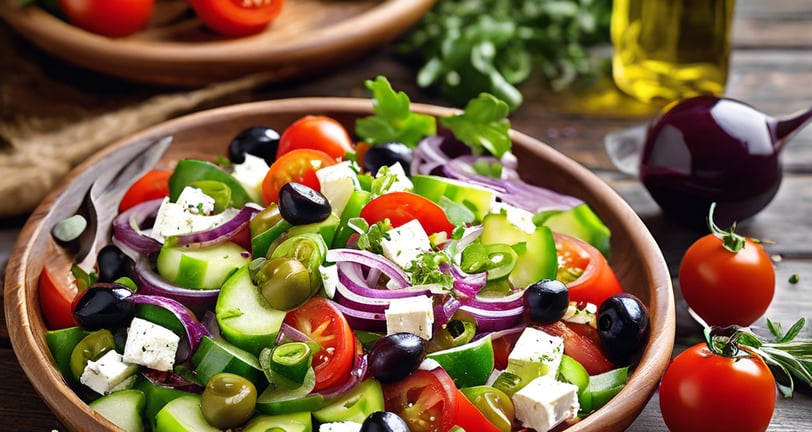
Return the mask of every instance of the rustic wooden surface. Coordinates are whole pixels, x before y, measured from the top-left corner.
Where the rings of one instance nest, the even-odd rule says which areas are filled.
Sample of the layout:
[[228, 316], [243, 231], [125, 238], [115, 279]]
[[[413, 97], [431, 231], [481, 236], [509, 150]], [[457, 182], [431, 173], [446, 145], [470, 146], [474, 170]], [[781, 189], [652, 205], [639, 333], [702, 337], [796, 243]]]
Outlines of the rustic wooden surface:
[[[612, 167], [603, 149], [603, 137], [607, 132], [638, 124], [651, 116], [653, 108], [640, 105], [616, 94], [605, 82], [588, 94], [553, 95], [532, 82], [523, 88], [529, 100], [512, 117], [513, 127], [544, 141], [598, 173], [629, 202], [648, 226], [663, 250], [672, 274], [676, 275], [681, 255], [698, 234], [673, 225], [661, 216], [655, 203], [635, 179], [624, 176]], [[808, 0], [778, 0], [770, 2], [739, 0], [735, 11], [734, 48], [727, 95], [746, 101], [768, 114], [778, 115], [805, 109], [812, 104], [812, 32], [807, 31], [812, 15], [812, 3]], [[785, 177], [778, 195], [764, 211], [739, 229], [743, 234], [773, 241], [766, 246], [775, 260], [777, 283], [775, 301], [765, 316], [787, 326], [800, 317], [812, 318], [808, 312], [812, 306], [812, 202], [812, 131], [812, 127], [800, 132], [784, 151]], [[397, 88], [407, 91], [415, 102], [443, 103], [436, 97], [414, 86], [414, 72], [382, 50], [345, 67], [325, 72], [316, 77], [239, 92], [229, 97], [209, 100], [207, 104], [297, 96], [367, 96], [361, 83], [376, 74], [386, 75]], [[14, 64], [50, 82], [50, 87], [63, 93], [39, 93], [41, 106], [48, 106], [47, 99], [73, 95], [88, 101], [105, 99], [107, 106], [120, 109], [127, 103], [138, 103], [161, 94], [164, 90], [134, 86], [81, 71], [47, 57], [23, 41], [15, 38], [0, 55], [0, 64]], [[1, 429], [11, 431], [45, 431], [62, 428], [29, 384], [10, 346], [5, 326], [0, 327], [0, 416], [4, 421]], [[808, 431], [812, 425], [809, 415], [812, 403], [809, 391], [802, 391], [790, 399], [779, 399], [769, 431]], [[0, 266], [4, 267], [25, 218], [0, 219]], [[666, 431], [660, 414], [656, 393], [630, 431]], [[697, 333], [682, 304], [678, 303], [678, 329], [677, 351]], [[27, 116], [36, 117], [30, 108], [38, 101], [7, 99], [0, 93], [0, 115], [11, 116], [15, 105], [29, 107]], [[52, 103], [50, 116], [73, 116], [77, 113], [61, 113]], [[24, 62], [7, 62], [6, 55], [24, 57]], [[99, 110], [89, 108], [83, 113], [89, 117], [101, 115]], [[798, 284], [789, 284], [788, 278], [795, 273], [801, 276]], [[0, 36], [12, 34], [0, 23]], [[802, 337], [812, 338], [812, 330], [804, 329]], [[4, 68], [0, 73], [0, 82], [9, 71]], [[764, 328], [763, 318], [755, 325]]]

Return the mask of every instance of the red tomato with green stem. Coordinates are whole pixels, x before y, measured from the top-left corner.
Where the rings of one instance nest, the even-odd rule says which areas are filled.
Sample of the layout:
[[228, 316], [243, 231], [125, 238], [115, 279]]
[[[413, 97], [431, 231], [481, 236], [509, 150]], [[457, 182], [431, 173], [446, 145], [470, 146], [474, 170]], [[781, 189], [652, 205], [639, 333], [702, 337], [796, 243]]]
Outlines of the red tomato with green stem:
[[734, 325], [749, 326], [765, 313], [772, 301], [775, 289], [775, 272], [771, 259], [760, 243], [751, 239], [735, 234], [732, 228], [728, 231], [723, 231], [712, 222], [713, 206], [712, 204], [709, 217], [709, 228], [711, 232], [695, 241], [684, 253], [679, 270], [679, 281], [681, 292], [689, 307], [709, 325], [722, 326]]
[[218, 33], [230, 37], [242, 37], [256, 34], [264, 30], [281, 12], [284, 5], [284, 0], [189, 0], [190, 4], [201, 21], [207, 26]]
[[446, 371], [439, 367], [431, 370], [419, 369], [404, 379], [391, 383], [382, 384], [386, 411], [393, 412], [405, 420], [411, 432], [445, 432], [451, 429], [457, 422], [458, 398], [463, 397], [458, 391], [453, 381]]
[[770, 424], [776, 401], [776, 382], [770, 370], [762, 358], [743, 349], [737, 353], [720, 351], [703, 342], [689, 348], [677, 356], [667, 367], [659, 387], [659, 402], [664, 421], [671, 432], [690, 432], [703, 430], [747, 432], [764, 431]]
[[119, 205], [119, 212], [123, 212], [139, 203], [151, 200], [163, 198], [169, 195], [169, 179], [172, 175], [172, 171], [164, 170], [151, 170], [134, 182], [124, 195]]
[[127, 36], [146, 27], [154, 9], [155, 0], [58, 0], [60, 9], [67, 17], [69, 22], [85, 30], [101, 35], [115, 38]]
[[59, 277], [47, 265], [43, 267], [38, 283], [38, 287], [39, 301], [44, 320], [48, 329], [53, 330], [76, 326], [77, 324], [73, 316], [72, 307], [72, 303], [77, 293], [77, 288], [72, 279], [68, 276], [69, 272], [65, 272], [65, 276]]
[[575, 237], [559, 233], [554, 234], [559, 266], [556, 278], [566, 283], [571, 301], [592, 303], [598, 306], [606, 299], [616, 294], [624, 292], [613, 270], [606, 259], [597, 248]]
[[320, 345], [322, 349], [315, 353], [312, 364], [315, 374], [316, 380], [314, 391], [326, 389], [341, 383], [350, 378], [350, 372], [355, 359], [356, 351], [356, 339], [345, 317], [328, 299], [321, 297], [313, 297], [303, 305], [287, 313], [284, 322], [303, 333]]
[[337, 160], [344, 160], [346, 152], [352, 152], [354, 148], [353, 141], [344, 126], [336, 120], [327, 116], [315, 115], [309, 115], [299, 119], [284, 130], [280, 138], [277, 154], [277, 158], [295, 149], [308, 148], [323, 151]]
[[393, 192], [376, 197], [364, 206], [359, 216], [371, 225], [389, 218], [392, 227], [398, 227], [416, 218], [428, 235], [440, 232], [444, 232], [450, 237], [454, 227], [449, 220], [440, 206], [428, 199], [416, 194], [408, 192]]
[[262, 183], [262, 196], [266, 205], [278, 201], [278, 194], [281, 187], [290, 182], [295, 182], [303, 184], [315, 190], [320, 191], [320, 184], [315, 172], [322, 168], [335, 164], [336, 160], [329, 155], [319, 150], [309, 149], [297, 149], [287, 153], [276, 159], [269, 169]]

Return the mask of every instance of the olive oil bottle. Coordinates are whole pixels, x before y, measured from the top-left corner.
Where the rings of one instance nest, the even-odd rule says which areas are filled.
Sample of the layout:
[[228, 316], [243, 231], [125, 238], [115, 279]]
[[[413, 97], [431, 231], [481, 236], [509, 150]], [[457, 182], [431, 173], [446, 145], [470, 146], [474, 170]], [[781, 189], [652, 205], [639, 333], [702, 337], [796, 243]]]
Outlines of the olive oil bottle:
[[617, 86], [624, 92], [644, 102], [651, 102], [659, 99], [669, 101], [702, 94], [722, 95], [727, 81], [730, 52], [730, 29], [735, 0], [614, 0], [611, 21], [611, 36], [614, 49], [613, 62], [613, 77]]

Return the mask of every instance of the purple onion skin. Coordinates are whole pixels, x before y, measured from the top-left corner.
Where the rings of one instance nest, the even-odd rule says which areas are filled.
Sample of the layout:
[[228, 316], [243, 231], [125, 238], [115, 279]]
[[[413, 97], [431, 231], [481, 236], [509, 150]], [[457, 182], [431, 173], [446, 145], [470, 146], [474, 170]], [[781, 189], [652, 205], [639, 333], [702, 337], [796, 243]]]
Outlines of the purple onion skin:
[[718, 203], [713, 219], [721, 227], [726, 227], [754, 216], [770, 202], [778, 191], [782, 177], [782, 170], [776, 145], [775, 120], [740, 102], [708, 96], [701, 96], [682, 101], [661, 114], [651, 125], [640, 161], [640, 179], [666, 216], [685, 226], [707, 229], [706, 220], [712, 201]]

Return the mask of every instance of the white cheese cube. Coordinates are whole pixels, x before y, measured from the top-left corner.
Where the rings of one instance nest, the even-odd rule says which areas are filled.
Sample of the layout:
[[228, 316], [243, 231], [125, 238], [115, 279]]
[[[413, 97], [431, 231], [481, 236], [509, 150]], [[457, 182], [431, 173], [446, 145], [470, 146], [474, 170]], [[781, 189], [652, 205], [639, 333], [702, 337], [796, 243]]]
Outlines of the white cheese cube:
[[560, 365], [564, 349], [563, 338], [550, 335], [540, 330], [528, 326], [523, 331], [509, 355], [507, 370], [527, 381], [537, 377], [549, 375], [554, 377]]
[[232, 175], [246, 190], [249, 194], [252, 200], [259, 203], [263, 202], [261, 193], [262, 189], [262, 183], [269, 169], [269, 166], [264, 159], [250, 154], [246, 153], [244, 162], [240, 164], [234, 164]]
[[177, 204], [190, 213], [201, 215], [209, 215], [214, 212], [215, 200], [200, 189], [195, 187], [190, 187], [188, 186], [183, 189], [176, 202]]
[[494, 201], [491, 206], [490, 213], [494, 213], [498, 214], [504, 212], [509, 222], [523, 231], [531, 234], [535, 232], [536, 228], [535, 224], [533, 222], [533, 213], [527, 211], [503, 202], [498, 202]]
[[332, 212], [338, 216], [341, 215], [352, 194], [356, 189], [360, 189], [356, 173], [351, 167], [349, 162], [344, 162], [337, 164], [322, 168], [315, 172], [320, 184], [321, 192], [328, 200], [332, 208]]
[[597, 325], [597, 306], [592, 303], [587, 303], [581, 308], [577, 307], [582, 303], [571, 302], [565, 314], [561, 319], [568, 322], [591, 325], [590, 326], [596, 329]]
[[577, 397], [578, 387], [572, 384], [560, 382], [549, 376], [545, 376], [533, 380], [512, 396], [516, 417], [524, 427], [531, 428], [539, 432], [548, 431], [567, 419], [575, 417], [580, 407]]
[[431, 244], [428, 236], [417, 219], [415, 219], [387, 232], [389, 239], [382, 239], [381, 244], [382, 250], [385, 257], [399, 265], [402, 269], [408, 269], [420, 254], [431, 250]]
[[323, 423], [319, 425], [319, 432], [358, 432], [361, 430], [362, 424], [360, 423], [349, 421], [343, 421], [339, 422], [333, 422]]
[[420, 295], [420, 296], [401, 298], [391, 300], [389, 306], [385, 311], [385, 316], [387, 328], [387, 334], [391, 334], [401, 332], [410, 332], [428, 340], [432, 338], [432, 328], [434, 320], [433, 306], [432, 299], [427, 296]]
[[122, 355], [111, 349], [96, 361], [88, 361], [80, 378], [80, 382], [100, 394], [105, 395], [118, 390], [122, 390], [128, 388], [133, 384], [134, 380], [128, 380], [128, 378], [133, 377], [138, 370], [138, 366], [124, 361]]
[[132, 320], [129, 328], [124, 350], [124, 361], [141, 365], [158, 371], [169, 371], [173, 368], [176, 354], [180, 340], [179, 336], [170, 330], [146, 320], [137, 317]]
[[337, 267], [338, 266], [334, 265], [325, 266], [319, 265], [319, 270], [323, 284], [324, 290], [327, 297], [332, 299], [335, 295], [336, 287], [339, 282], [339, 277]]
[[414, 186], [411, 180], [400, 163], [399, 162], [389, 166], [388, 166], [386, 170], [380, 170], [376, 176], [376, 178], [382, 177], [384, 175], [392, 176], [394, 180], [385, 190], [385, 192], [403, 192], [401, 191], [410, 192], [414, 190]]
[[188, 234], [196, 232], [205, 231], [215, 227], [234, 217], [240, 211], [233, 208], [227, 209], [221, 213], [209, 216], [196, 214], [192, 213], [178, 203], [171, 203], [168, 198], [165, 198], [157, 213], [156, 218], [150, 236], [161, 242], [167, 237]]

